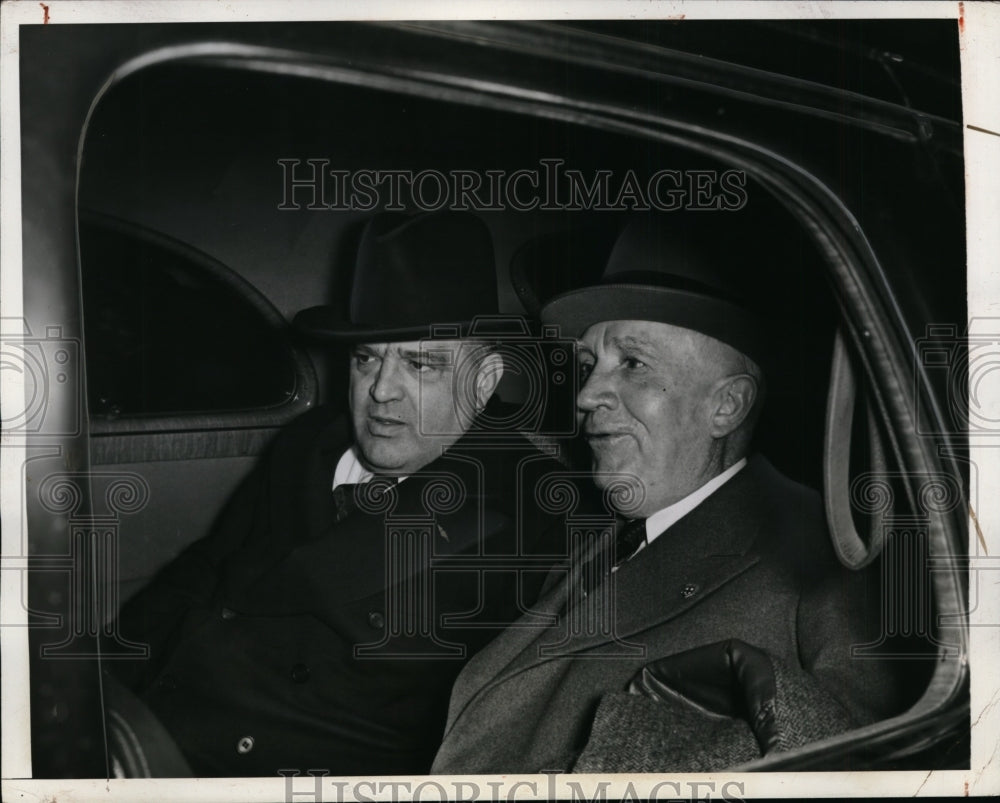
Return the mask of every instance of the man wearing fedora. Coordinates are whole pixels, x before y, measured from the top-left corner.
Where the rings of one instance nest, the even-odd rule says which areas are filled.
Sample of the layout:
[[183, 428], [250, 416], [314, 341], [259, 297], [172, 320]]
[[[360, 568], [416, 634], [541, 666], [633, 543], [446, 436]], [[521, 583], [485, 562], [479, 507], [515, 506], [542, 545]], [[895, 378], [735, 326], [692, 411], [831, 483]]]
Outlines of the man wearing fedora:
[[[295, 326], [315, 339], [351, 344], [348, 417], [324, 406], [308, 412], [280, 433], [259, 465], [237, 492], [211, 534], [188, 549], [123, 609], [120, 632], [151, 645], [150, 662], [138, 667], [118, 664], [131, 687], [164, 725], [197, 776], [272, 776], [280, 770], [324, 770], [334, 775], [426, 773], [440, 739], [452, 681], [471, 655], [530, 605], [559, 549], [562, 530], [535, 502], [532, 490], [538, 478], [561, 467], [518, 434], [483, 424], [503, 420], [492, 398], [504, 368], [494, 342], [469, 335], [474, 317], [498, 313], [493, 248], [489, 232], [479, 219], [467, 213], [445, 212], [413, 216], [383, 213], [371, 219], [361, 237], [348, 315], [321, 306], [299, 313]], [[434, 324], [448, 325], [446, 336], [429, 339]]]
[[433, 766], [435, 773], [634, 772], [716, 771], [801, 745], [895, 713], [895, 687], [883, 663], [851, 660], [850, 645], [872, 640], [868, 629], [879, 622], [865, 604], [866, 578], [843, 569], [834, 557], [819, 495], [783, 476], [750, 446], [763, 397], [768, 338], [740, 288], [739, 261], [714, 220], [703, 236], [699, 224], [673, 216], [642, 216], [631, 221], [616, 241], [599, 284], [560, 294], [542, 307], [542, 319], [578, 339], [579, 369], [585, 380], [576, 398], [598, 488], [622, 485], [608, 497], [622, 516], [614, 533], [582, 542], [567, 570], [554, 569], [536, 609], [559, 620], [554, 628], [511, 627], [474, 657], [455, 682], [444, 739]]

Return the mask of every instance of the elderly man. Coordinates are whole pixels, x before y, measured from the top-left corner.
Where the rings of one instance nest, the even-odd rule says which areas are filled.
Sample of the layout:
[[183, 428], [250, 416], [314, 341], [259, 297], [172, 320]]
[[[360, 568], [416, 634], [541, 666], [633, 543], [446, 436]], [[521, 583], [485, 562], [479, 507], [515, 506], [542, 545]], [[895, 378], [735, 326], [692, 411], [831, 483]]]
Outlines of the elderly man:
[[818, 495], [780, 475], [762, 456], [749, 453], [751, 437], [763, 396], [763, 376], [757, 360], [766, 344], [756, 317], [737, 301], [736, 286], [691, 233], [662, 219], [643, 217], [631, 222], [615, 244], [600, 284], [559, 295], [542, 308], [543, 321], [563, 326], [563, 334], [577, 336], [582, 385], [576, 401], [591, 452], [596, 482], [622, 517], [613, 539], [585, 541], [567, 571], [554, 570], [537, 610], [559, 618], [555, 629], [512, 627], [479, 653], [456, 680], [444, 742], [435, 760], [433, 772], [469, 773], [713, 771], [801, 745], [872, 720], [892, 707], [892, 686], [872, 662], [850, 661], [850, 644], [867, 641], [863, 578], [844, 571], [835, 561]]
[[[537, 568], [561, 546], [547, 540], [562, 533], [534, 504], [532, 489], [538, 475], [561, 468], [517, 434], [481, 425], [504, 368], [495, 343], [467, 337], [474, 316], [498, 313], [492, 240], [483, 222], [469, 214], [447, 212], [415, 216], [384, 214], [374, 216], [361, 237], [347, 320], [325, 306], [298, 315], [296, 325], [314, 338], [351, 343], [349, 418], [325, 406], [303, 415], [277, 437], [267, 456], [238, 491], [212, 534], [188, 549], [124, 609], [120, 632], [151, 644], [151, 661], [143, 666], [116, 665], [177, 743], [195, 775], [265, 776], [286, 770], [324, 769], [334, 775], [426, 773], [441, 736], [451, 684], [465, 660], [531, 603], [545, 572], [515, 571], [521, 558]], [[427, 340], [432, 324], [455, 324], [447, 339]]]

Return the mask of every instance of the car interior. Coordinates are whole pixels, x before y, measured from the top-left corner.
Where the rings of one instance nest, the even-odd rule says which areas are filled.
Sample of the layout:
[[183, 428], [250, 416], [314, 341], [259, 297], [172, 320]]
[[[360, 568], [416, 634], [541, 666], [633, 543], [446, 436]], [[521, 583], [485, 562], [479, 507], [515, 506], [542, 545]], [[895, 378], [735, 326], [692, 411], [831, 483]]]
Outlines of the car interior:
[[[748, 284], [766, 314], [775, 354], [754, 446], [784, 474], [822, 493], [834, 547], [842, 563], [865, 575], [871, 601], [885, 600], [871, 643], [851, 646], [857, 659], [887, 661], [895, 668], [902, 692], [890, 719], [806, 748], [754, 762], [753, 769], [821, 769], [847, 752], [856, 767], [923, 768], [921, 751], [950, 727], [960, 734], [937, 748], [945, 765], [968, 761], [967, 725], [962, 725], [965, 639], [959, 623], [967, 592], [948, 546], [966, 539], [969, 469], [946, 454], [936, 471], [926, 467], [907, 405], [934, 405], [933, 395], [915, 384], [879, 313], [887, 303], [900, 303], [914, 321], [919, 317], [891, 265], [881, 268], [861, 225], [831, 200], [854, 178], [810, 173], [765, 150], [755, 154], [704, 132], [671, 125], [669, 110], [691, 89], [644, 83], [613, 112], [598, 102], [571, 107], [500, 90], [451, 89], [442, 77], [332, 62], [296, 51], [292, 42], [271, 52], [222, 46], [121, 71], [95, 101], [81, 139], [77, 199], [89, 466], [95, 477], [139, 477], [144, 503], [117, 508], [118, 561], [107, 583], [108, 617], [187, 546], [208, 533], [227, 500], [281, 427], [315, 404], [346, 404], [345, 351], [306, 343], [289, 324], [299, 310], [319, 304], [343, 304], [358, 237], [372, 210], [323, 207], [306, 181], [313, 160], [340, 171], [545, 171], [545, 159], [589, 178], [607, 170], [612, 195], [630, 170], [643, 186], [657, 170], [745, 174], [745, 206], [728, 213], [741, 236], [725, 248], [744, 264]], [[630, 210], [497, 208], [478, 212], [494, 238], [501, 309], [530, 320], [546, 298], [596, 277]], [[176, 756], [140, 711], [114, 710], [111, 733], [117, 771], [125, 775], [176, 774]], [[815, 114], [790, 133], [789, 153], [821, 147], [852, 149], [869, 162], [903, 160], [890, 137], [849, 138]], [[552, 386], [545, 420], [572, 421], [572, 393]], [[587, 469], [579, 443], [542, 434], [569, 467]], [[706, 93], [700, 102], [720, 118], [737, 113], [744, 98]], [[507, 402], [524, 403], [527, 379], [511, 371], [498, 392]], [[959, 321], [964, 317], [964, 285], [939, 289]], [[539, 49], [527, 33], [513, 27], [507, 47]], [[937, 238], [935, 248], [953, 255], [961, 226]], [[609, 69], [593, 95], [606, 98], [621, 78]], [[122, 659], [138, 654], [127, 633], [117, 634]], [[580, 30], [581, 53], [600, 44], [595, 33]], [[580, 78], [546, 76], [572, 95]], [[511, 71], [511, 86], [537, 68], [533, 61]], [[422, 47], [435, 47], [435, 28], [415, 34]], [[491, 56], [487, 48], [474, 66], [488, 70]], [[923, 181], [954, 185], [931, 171]]]

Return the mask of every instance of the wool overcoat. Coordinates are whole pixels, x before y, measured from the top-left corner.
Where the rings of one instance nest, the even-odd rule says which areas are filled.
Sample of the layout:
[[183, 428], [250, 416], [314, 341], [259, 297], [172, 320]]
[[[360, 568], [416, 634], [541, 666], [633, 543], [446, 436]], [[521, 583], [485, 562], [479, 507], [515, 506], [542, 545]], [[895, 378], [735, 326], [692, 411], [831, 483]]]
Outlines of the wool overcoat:
[[279, 769], [324, 769], [335, 775], [426, 773], [441, 736], [452, 681], [469, 657], [533, 602], [551, 564], [557, 559], [563, 530], [537, 505], [533, 491], [539, 476], [562, 468], [518, 435], [467, 434], [438, 459], [394, 487], [385, 501], [339, 516], [331, 486], [335, 465], [352, 440], [347, 420], [322, 407], [297, 419], [276, 438], [267, 456], [236, 493], [211, 534], [185, 551], [124, 608], [118, 629], [125, 637], [151, 645], [148, 663], [118, 662], [114, 668], [165, 725], [198, 776], [274, 776]]
[[[885, 664], [851, 658], [851, 646], [872, 640], [879, 623], [876, 594], [867, 576], [846, 571], [834, 557], [818, 495], [782, 476], [763, 458], [755, 455], [741, 472], [614, 572], [605, 584], [582, 596], [572, 568], [541, 597], [537, 612], [557, 618], [556, 627], [512, 627], [476, 655], [458, 676], [452, 696], [444, 740], [432, 768], [435, 773], [527, 773], [571, 770], [586, 749], [586, 767], [614, 770], [587, 742], [600, 731], [598, 753], [621, 752], [609, 742], [608, 727], [594, 727], [598, 710], [615, 718], [622, 742], [647, 746], [656, 739], [639, 731], [653, 721], [646, 716], [630, 719], [614, 704], [638, 670], [651, 661], [729, 639], [740, 639], [779, 661], [787, 678], [798, 673], [858, 725], [895, 712], [895, 687]], [[664, 755], [660, 765], [641, 764], [643, 771], [724, 769], [679, 761], [677, 755]], [[741, 755], [722, 744], [716, 755]], [[669, 739], [676, 746], [685, 742], [681, 733]], [[671, 722], [656, 726], [670, 734]]]

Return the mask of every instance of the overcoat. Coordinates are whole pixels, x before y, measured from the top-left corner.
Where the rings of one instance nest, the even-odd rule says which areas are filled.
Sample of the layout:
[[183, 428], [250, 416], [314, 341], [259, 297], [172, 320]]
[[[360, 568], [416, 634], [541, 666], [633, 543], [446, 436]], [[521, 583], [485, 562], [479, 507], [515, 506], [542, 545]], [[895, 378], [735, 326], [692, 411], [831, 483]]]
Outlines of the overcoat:
[[[527, 773], [571, 770], [587, 748], [586, 768], [626, 770], [600, 758], [588, 741], [599, 730], [603, 743], [597, 752], [619, 752], [608, 741], [608, 728], [594, 726], [598, 705], [605, 714], [638, 670], [651, 661], [735, 637], [765, 652], [795, 673], [802, 673], [857, 725], [888, 714], [896, 704], [892, 676], [880, 662], [852, 660], [850, 646], [871, 640], [878, 625], [877, 594], [865, 576], [845, 571], [835, 560], [818, 495], [780, 475], [764, 458], [755, 455], [741, 472], [614, 572], [605, 584], [582, 597], [572, 569], [540, 599], [537, 611], [559, 617], [553, 628], [511, 628], [477, 654], [459, 675], [452, 696], [444, 740], [432, 768], [435, 773]], [[648, 734], [638, 733], [649, 718], [630, 719], [612, 706], [622, 743], [649, 744]], [[679, 761], [677, 755], [663, 755], [659, 765], [642, 764], [642, 771], [692, 771], [723, 768]], [[663, 734], [678, 725], [667, 722]], [[685, 742], [679, 733], [673, 745]]]
[[539, 509], [532, 490], [539, 476], [562, 468], [518, 435], [491, 436], [484, 441], [470, 432], [432, 463], [340, 521], [331, 487], [335, 465], [351, 441], [348, 421], [323, 407], [299, 417], [276, 438], [268, 455], [235, 494], [212, 534], [186, 550], [122, 611], [119, 630], [125, 637], [151, 645], [149, 662], [115, 667], [168, 729], [198, 776], [274, 776], [279, 769], [324, 769], [335, 775], [425, 773], [440, 740], [452, 681], [470, 656], [532, 603], [561, 546], [554, 516]]

